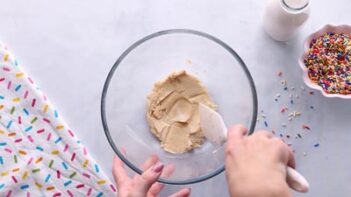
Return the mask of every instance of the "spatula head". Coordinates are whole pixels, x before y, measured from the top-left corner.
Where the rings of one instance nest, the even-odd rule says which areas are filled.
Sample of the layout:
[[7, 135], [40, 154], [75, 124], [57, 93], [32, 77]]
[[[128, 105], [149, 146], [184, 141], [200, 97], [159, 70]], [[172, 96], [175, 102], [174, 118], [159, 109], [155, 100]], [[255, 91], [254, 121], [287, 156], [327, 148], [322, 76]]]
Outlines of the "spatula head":
[[202, 130], [204, 135], [210, 142], [221, 145], [226, 141], [227, 135], [227, 129], [225, 124], [221, 116], [215, 111], [205, 105], [201, 103], [199, 103], [199, 104], [200, 126]]

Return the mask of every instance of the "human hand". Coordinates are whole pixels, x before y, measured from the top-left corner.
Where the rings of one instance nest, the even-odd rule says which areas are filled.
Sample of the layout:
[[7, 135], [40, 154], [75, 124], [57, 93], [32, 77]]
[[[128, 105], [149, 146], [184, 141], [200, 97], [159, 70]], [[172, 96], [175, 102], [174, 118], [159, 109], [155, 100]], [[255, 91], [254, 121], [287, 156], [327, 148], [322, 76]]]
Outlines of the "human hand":
[[[157, 156], [152, 155], [142, 164], [141, 168], [144, 172], [140, 175], [138, 174], [133, 177], [129, 177], [124, 167], [124, 163], [116, 156], [114, 157], [113, 164], [113, 173], [117, 186], [118, 193], [118, 197], [155, 197], [160, 193], [164, 186], [163, 184], [156, 182], [161, 175], [166, 177], [171, 175], [174, 169], [172, 165], [165, 166], [160, 162]], [[170, 197], [188, 197], [190, 194], [190, 188], [185, 188], [171, 195]]]
[[235, 125], [228, 130], [228, 136], [225, 154], [226, 177], [229, 190], [231, 196], [240, 197], [250, 197], [254, 196], [267, 197], [290, 197], [289, 187], [286, 182], [286, 166], [295, 167], [295, 162], [292, 150], [280, 139], [272, 135], [272, 133], [265, 131], [260, 131], [256, 132], [250, 136], [246, 136], [247, 130], [246, 128], [240, 125]]

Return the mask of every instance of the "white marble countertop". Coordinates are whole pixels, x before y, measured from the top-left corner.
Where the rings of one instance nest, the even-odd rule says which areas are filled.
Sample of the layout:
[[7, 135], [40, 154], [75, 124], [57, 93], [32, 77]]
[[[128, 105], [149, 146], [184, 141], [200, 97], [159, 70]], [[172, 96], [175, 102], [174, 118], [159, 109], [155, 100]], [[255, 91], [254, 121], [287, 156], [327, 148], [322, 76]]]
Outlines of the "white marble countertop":
[[[246, 63], [254, 78], [259, 96], [259, 107], [269, 115], [268, 120], [271, 128], [280, 128], [281, 115], [277, 112], [280, 106], [273, 101], [276, 93], [288, 94], [282, 92], [276, 73], [280, 69], [291, 86], [299, 87], [303, 85], [297, 59], [301, 53], [303, 38], [327, 23], [338, 24], [351, 24], [350, 0], [329, 1], [325, 0], [313, 1], [311, 16], [297, 38], [287, 44], [274, 42], [263, 33], [261, 26], [261, 18], [264, 1], [242, 0], [233, 1], [227, 0], [218, 1], [204, 0], [178, 0], [174, 1], [156, 0], [130, 0], [126, 1], [116, 0], [79, 0], [27, 1], [13, 0], [9, 1], [1, 0], [0, 13], [0, 39], [5, 42], [18, 58], [26, 70], [41, 86], [69, 124], [87, 147], [106, 172], [110, 172], [113, 153], [103, 132], [100, 115], [100, 97], [105, 78], [117, 58], [130, 44], [146, 35], [160, 30], [172, 28], [190, 28], [206, 32], [220, 38], [236, 50]], [[303, 139], [293, 141], [298, 162], [298, 169], [310, 180], [311, 190], [308, 194], [296, 195], [310, 197], [321, 196], [349, 196], [351, 192], [350, 148], [351, 142], [351, 101], [324, 98], [317, 92], [312, 97], [304, 92], [293, 107], [302, 110], [301, 122], [291, 123], [291, 129], [299, 130], [303, 121], [312, 126], [310, 133], [304, 133]], [[212, 179], [198, 184], [191, 185], [193, 196], [228, 196], [224, 173]], [[163, 194], [164, 195], [178, 188], [174, 186], [167, 186]], [[265, 128], [261, 120], [256, 128]], [[315, 111], [308, 110], [309, 105], [315, 106]], [[321, 144], [318, 148], [313, 148], [315, 143]], [[304, 151], [307, 155], [303, 156]]]

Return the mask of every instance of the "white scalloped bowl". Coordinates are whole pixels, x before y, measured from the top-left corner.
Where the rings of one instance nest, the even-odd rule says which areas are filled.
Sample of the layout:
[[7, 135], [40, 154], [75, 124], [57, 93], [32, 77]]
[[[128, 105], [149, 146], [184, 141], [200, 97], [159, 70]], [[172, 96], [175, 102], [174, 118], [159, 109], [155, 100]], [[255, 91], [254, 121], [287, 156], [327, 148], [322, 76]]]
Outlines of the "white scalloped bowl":
[[330, 98], [334, 98], [351, 99], [351, 94], [347, 95], [337, 94], [329, 94], [324, 91], [322, 87], [317, 84], [313, 83], [308, 76], [308, 70], [304, 63], [304, 60], [307, 56], [309, 52], [309, 46], [312, 40], [321, 36], [326, 33], [344, 33], [351, 34], [351, 26], [347, 25], [342, 25], [336, 26], [328, 24], [324, 26], [324, 27], [308, 36], [305, 41], [304, 44], [304, 50], [303, 54], [300, 58], [299, 60], [299, 64], [301, 68], [303, 71], [303, 79], [306, 85], [311, 88], [317, 90], [321, 92], [323, 96]]

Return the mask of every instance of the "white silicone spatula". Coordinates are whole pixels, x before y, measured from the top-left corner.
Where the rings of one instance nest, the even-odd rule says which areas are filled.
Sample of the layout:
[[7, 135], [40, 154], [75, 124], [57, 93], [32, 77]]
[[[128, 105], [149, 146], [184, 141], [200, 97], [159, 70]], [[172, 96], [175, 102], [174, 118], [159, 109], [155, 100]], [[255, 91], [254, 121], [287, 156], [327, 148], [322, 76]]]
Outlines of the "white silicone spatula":
[[[220, 114], [205, 105], [200, 103], [199, 105], [200, 121], [200, 125], [203, 132], [205, 136], [210, 142], [221, 145], [226, 142], [227, 136], [227, 128]], [[295, 170], [287, 166], [287, 182], [290, 187], [296, 191], [301, 192], [307, 192], [309, 188], [309, 184], [305, 178], [301, 174]]]

